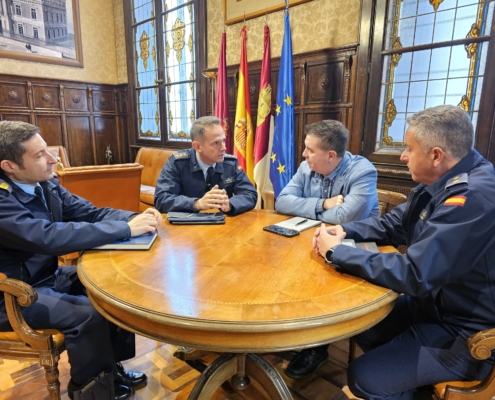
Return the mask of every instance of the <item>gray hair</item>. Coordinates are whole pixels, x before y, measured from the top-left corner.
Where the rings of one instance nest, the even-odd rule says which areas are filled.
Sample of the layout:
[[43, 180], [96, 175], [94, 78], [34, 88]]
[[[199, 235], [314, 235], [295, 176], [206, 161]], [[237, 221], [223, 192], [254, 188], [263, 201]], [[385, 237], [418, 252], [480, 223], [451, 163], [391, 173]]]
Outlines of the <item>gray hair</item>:
[[0, 161], [5, 160], [11, 161], [17, 164], [20, 168], [24, 168], [23, 160], [23, 156], [27, 150], [23, 147], [23, 142], [27, 141], [40, 132], [39, 128], [31, 124], [18, 121], [0, 121]]
[[440, 147], [449, 155], [454, 159], [459, 160], [466, 156], [473, 149], [474, 139], [474, 129], [468, 113], [461, 108], [451, 105], [440, 105], [419, 112], [406, 119], [407, 123], [414, 128], [417, 140], [425, 153], [435, 147]]
[[323, 120], [306, 126], [305, 130], [305, 134], [314, 136], [320, 138], [320, 144], [319, 146], [322, 150], [327, 151], [334, 150], [337, 154], [338, 157], [343, 157], [345, 153], [349, 135], [347, 129], [341, 122], [334, 120]]
[[221, 120], [219, 118], [212, 116], [207, 116], [196, 119], [193, 123], [190, 132], [190, 136], [192, 141], [197, 141], [202, 142], [204, 139], [205, 128], [213, 126], [218, 126], [216, 125], [222, 126]]

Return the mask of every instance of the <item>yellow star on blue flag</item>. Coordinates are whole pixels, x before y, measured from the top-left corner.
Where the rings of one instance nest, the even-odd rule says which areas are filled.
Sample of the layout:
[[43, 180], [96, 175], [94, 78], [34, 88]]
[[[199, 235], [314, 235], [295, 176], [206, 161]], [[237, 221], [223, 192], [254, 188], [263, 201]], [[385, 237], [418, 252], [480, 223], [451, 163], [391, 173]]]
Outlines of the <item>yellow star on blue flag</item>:
[[284, 98], [284, 102], [288, 105], [286, 106], [290, 106], [292, 104], [292, 100], [290, 96], [288, 94], [285, 99]]

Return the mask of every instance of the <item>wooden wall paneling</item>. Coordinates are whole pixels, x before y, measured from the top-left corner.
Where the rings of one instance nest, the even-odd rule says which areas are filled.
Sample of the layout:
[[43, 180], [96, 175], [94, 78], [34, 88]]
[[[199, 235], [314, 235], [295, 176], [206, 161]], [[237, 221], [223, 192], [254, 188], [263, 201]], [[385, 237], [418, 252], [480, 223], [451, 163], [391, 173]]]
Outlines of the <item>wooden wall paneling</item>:
[[87, 93], [87, 89], [83, 87], [65, 87], [64, 89], [65, 111], [89, 111]]
[[28, 123], [32, 123], [31, 120], [31, 116], [30, 114], [16, 113], [1, 113], [0, 116], [0, 120], [19, 121]]
[[112, 153], [112, 159], [111, 163], [114, 164], [121, 163], [121, 158], [119, 148], [119, 141], [115, 132], [117, 132], [116, 119], [112, 116], [95, 116], [94, 118], [96, 153], [96, 164], [107, 164], [108, 160], [106, 157], [107, 146], [109, 146]]
[[[40, 128], [40, 133], [41, 135], [49, 146], [62, 145], [65, 147], [65, 142], [63, 138], [62, 123], [62, 115], [58, 115], [36, 114], [34, 124]], [[72, 163], [70, 156], [69, 158], [70, 162]]]
[[335, 62], [321, 62], [317, 64], [309, 65], [307, 69], [307, 92], [305, 100], [306, 104], [335, 104], [342, 103], [344, 95], [343, 89], [344, 65], [343, 59]]
[[104, 112], [115, 112], [115, 94], [113, 90], [98, 90], [94, 89], [93, 92], [93, 111]]
[[36, 84], [32, 85], [33, 99], [33, 109], [52, 109], [60, 110], [60, 96], [59, 89], [60, 89], [58, 85], [39, 85]]
[[19, 108], [28, 109], [28, 104], [27, 83], [20, 83], [8, 82], [0, 81], [0, 107]]
[[89, 115], [83, 115], [79, 116], [67, 116], [68, 146], [69, 156], [71, 165], [76, 166], [92, 165], [96, 163], [93, 155], [91, 134], [90, 127], [90, 119]]

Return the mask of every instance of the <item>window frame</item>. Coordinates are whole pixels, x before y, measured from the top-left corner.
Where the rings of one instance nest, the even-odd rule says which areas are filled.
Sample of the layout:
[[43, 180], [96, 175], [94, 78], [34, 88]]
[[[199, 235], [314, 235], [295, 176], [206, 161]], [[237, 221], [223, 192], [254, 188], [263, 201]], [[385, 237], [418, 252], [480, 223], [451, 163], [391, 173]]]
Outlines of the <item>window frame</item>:
[[[129, 90], [128, 94], [129, 108], [129, 123], [133, 126], [129, 131], [129, 147], [165, 147], [173, 149], [182, 149], [191, 147], [191, 141], [174, 141], [168, 139], [169, 126], [166, 105], [166, 98], [165, 94], [166, 86], [165, 66], [163, 36], [163, 25], [162, 20], [163, 0], [153, 0], [155, 4], [155, 25], [157, 52], [157, 79], [159, 106], [161, 139], [157, 140], [139, 137], [139, 126], [137, 93], [135, 81], [134, 45], [133, 41], [134, 23], [132, 19], [132, 1], [124, 2], [124, 20], [126, 35], [127, 65]], [[206, 19], [206, 0], [192, 0], [194, 9], [195, 21], [195, 51], [196, 69], [195, 73], [196, 83], [196, 118], [206, 115], [207, 84], [207, 79], [203, 76], [203, 72], [206, 68], [206, 34], [207, 30]]]
[[[351, 151], [362, 154], [376, 165], [387, 165], [408, 170], [400, 160], [401, 147], [397, 147], [396, 153], [384, 154], [375, 150], [378, 118], [379, 113], [384, 44], [386, 37], [386, 21], [388, 0], [363, 0], [362, 4], [359, 41], [360, 45], [357, 62], [358, 74], [356, 84], [356, 110], [363, 110], [355, 113], [353, 122], [354, 134], [360, 136], [360, 140], [354, 140]], [[495, 36], [495, 17], [492, 21], [491, 38], [487, 43], [488, 51], [479, 108], [478, 121], [475, 134], [475, 147], [483, 156], [495, 163], [495, 89]], [[462, 45], [464, 41], [456, 41]], [[467, 38], [464, 42], [470, 42]]]

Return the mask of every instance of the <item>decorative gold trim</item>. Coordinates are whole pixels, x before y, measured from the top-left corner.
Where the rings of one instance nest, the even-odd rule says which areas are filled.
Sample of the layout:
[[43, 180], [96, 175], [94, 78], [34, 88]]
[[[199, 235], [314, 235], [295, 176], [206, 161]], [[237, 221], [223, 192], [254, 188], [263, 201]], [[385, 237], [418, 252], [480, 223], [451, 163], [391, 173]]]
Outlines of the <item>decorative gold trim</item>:
[[[470, 58], [475, 57], [478, 49], [478, 43], [469, 43], [464, 46], [467, 53], [467, 57]], [[475, 38], [479, 37], [480, 32], [480, 28], [478, 27], [477, 23], [472, 24], [472, 25], [470, 30], [466, 36], [467, 39]]]
[[394, 99], [390, 99], [387, 103], [386, 110], [385, 119], [385, 123], [387, 126], [391, 126], [397, 114], [397, 110], [394, 101]]
[[155, 115], [155, 121], [157, 126], [159, 126], [160, 119], [158, 111], [158, 110], [157, 108]]
[[[392, 63], [392, 64], [395, 68], [398, 64], [402, 56], [403, 55], [399, 53], [395, 53], [391, 55]], [[399, 36], [397, 36], [393, 43], [392, 48], [395, 49], [400, 49], [403, 47]]]
[[176, 52], [176, 58], [179, 63], [182, 59], [182, 50], [185, 44], [184, 36], [185, 34], [185, 25], [178, 17], [174, 24], [171, 32], [171, 36], [173, 41], [173, 48]]
[[465, 95], [463, 95], [460, 102], [457, 106], [463, 109], [464, 111], [469, 112], [470, 99]]
[[144, 68], [147, 69], [148, 63], [149, 51], [150, 39], [146, 31], [143, 31], [139, 41], [140, 45], [140, 49], [141, 51], [140, 56], [143, 61]]
[[188, 44], [189, 49], [191, 54], [192, 54], [193, 50], [193, 43], [192, 32], [189, 37]]
[[191, 109], [190, 115], [190, 119], [191, 123], [193, 123], [195, 119], [195, 114], [194, 109], [195, 108]]
[[443, 1], [444, 0], [429, 0], [429, 2], [433, 7], [435, 12], [436, 10], [437, 12], [437, 10], [439, 6]]
[[169, 123], [171, 129], [172, 127], [174, 118], [172, 113], [169, 109]]
[[151, 22], [150, 20], [153, 29], [154, 29], [155, 19], [155, 17], [153, 9], [151, 11], [150, 18], [152, 18]]

